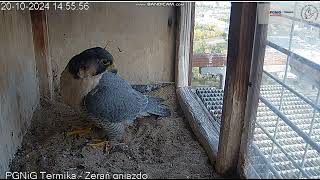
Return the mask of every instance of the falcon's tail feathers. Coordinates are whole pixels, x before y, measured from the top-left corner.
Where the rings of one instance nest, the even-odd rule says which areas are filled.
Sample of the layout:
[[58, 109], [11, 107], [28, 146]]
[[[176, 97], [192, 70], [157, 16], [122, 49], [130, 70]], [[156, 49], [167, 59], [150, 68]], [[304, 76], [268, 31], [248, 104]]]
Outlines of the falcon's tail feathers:
[[137, 90], [135, 91], [139, 91], [139, 92], [144, 94], [145, 93], [150, 92], [156, 90], [157, 90], [163, 86], [162, 84], [154, 84], [142, 85], [138, 84], [134, 84], [132, 85], [131, 85], [133, 89]]
[[164, 101], [162, 98], [150, 96], [147, 96], [148, 98], [147, 112], [151, 114], [158, 115], [158, 116], [167, 117], [171, 115], [171, 111], [161, 103]]

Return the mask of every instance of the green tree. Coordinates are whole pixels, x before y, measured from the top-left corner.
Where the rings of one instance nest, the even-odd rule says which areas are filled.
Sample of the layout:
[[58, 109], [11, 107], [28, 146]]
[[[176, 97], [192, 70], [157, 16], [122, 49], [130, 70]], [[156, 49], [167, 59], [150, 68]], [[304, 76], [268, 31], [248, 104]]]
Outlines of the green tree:
[[199, 54], [204, 53], [208, 53], [223, 54], [225, 51], [227, 47], [227, 42], [215, 44], [209, 44], [206, 42], [210, 39], [213, 39], [219, 37], [223, 37], [225, 40], [226, 36], [226, 33], [215, 25], [210, 24], [202, 25], [201, 25], [197, 23], [195, 24], [194, 35], [194, 44], [193, 49], [194, 53], [198, 53]]

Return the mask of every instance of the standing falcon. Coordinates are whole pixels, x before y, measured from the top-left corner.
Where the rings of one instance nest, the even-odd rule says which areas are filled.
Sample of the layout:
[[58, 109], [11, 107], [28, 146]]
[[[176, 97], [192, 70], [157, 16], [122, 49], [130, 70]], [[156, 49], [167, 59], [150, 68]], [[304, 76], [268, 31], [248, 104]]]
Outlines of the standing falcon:
[[125, 80], [118, 75], [114, 65], [114, 60], [112, 55], [104, 49], [99, 47], [88, 49], [73, 57], [69, 62], [61, 76], [60, 85], [60, 89], [62, 97], [65, 103], [77, 110], [87, 112], [95, 123], [106, 130], [109, 141], [114, 142], [123, 141], [124, 130], [126, 124], [132, 122], [139, 117], [147, 116], [152, 114], [165, 117], [171, 115], [170, 110], [165, 107], [162, 103], [163, 99], [158, 97], [146, 96], [132, 88], [132, 86]]

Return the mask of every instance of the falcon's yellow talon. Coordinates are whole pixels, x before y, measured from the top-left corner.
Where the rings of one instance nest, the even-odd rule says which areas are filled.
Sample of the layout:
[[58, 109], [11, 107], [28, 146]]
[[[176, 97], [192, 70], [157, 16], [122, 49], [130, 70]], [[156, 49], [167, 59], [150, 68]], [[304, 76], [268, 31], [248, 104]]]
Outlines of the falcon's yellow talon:
[[93, 141], [97, 143], [102, 142], [106, 142], [106, 140], [100, 139], [92, 139]]
[[89, 133], [90, 133], [91, 129], [92, 128], [86, 128], [84, 129], [80, 129], [72, 131], [67, 133], [67, 136], [76, 135], [83, 136]]
[[87, 144], [90, 146], [96, 148], [102, 148], [108, 150], [106, 149], [110, 149], [110, 142], [108, 141], [95, 139], [93, 140], [97, 143]]
[[92, 143], [88, 144], [89, 146], [96, 147], [104, 147], [106, 143], [104, 142], [99, 142], [95, 143]]

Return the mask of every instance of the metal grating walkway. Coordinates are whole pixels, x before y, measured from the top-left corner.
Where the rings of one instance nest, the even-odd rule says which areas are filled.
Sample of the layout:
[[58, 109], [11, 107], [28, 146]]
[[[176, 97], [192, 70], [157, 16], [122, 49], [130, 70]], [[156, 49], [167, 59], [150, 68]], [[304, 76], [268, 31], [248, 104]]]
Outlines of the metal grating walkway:
[[[320, 178], [320, 157], [318, 152], [314, 149], [307, 145], [303, 138], [297, 134], [294, 130], [285, 123], [281, 118], [262, 102], [260, 100], [257, 115], [253, 143], [254, 147], [252, 153], [250, 161], [258, 178]], [[263, 85], [260, 90], [260, 95], [269, 101], [272, 105], [278, 109], [281, 105], [280, 111], [295, 125], [317, 143], [320, 144], [320, 117], [319, 112], [314, 111], [314, 108], [288, 90], [283, 91], [282, 103], [281, 98], [282, 85]], [[209, 87], [196, 88], [196, 93], [200, 98], [210, 113], [219, 124], [221, 119], [223, 100], [223, 90]], [[271, 165], [276, 172], [272, 172], [269, 166]], [[279, 146], [275, 145], [276, 142]]]

